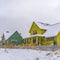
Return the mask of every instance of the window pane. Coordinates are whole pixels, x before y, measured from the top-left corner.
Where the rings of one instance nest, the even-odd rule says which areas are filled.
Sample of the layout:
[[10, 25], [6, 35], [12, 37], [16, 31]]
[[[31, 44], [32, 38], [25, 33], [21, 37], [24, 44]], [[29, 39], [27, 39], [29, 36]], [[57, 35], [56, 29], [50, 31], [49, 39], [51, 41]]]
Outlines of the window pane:
[[35, 29], [33, 32], [33, 35], [37, 34], [37, 31]]

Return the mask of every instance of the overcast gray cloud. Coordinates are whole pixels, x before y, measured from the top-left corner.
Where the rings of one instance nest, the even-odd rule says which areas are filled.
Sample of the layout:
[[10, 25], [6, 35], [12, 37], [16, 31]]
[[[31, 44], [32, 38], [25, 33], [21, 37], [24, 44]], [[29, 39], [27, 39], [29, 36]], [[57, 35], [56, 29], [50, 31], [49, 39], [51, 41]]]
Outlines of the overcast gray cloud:
[[37, 21], [35, 20], [44, 22], [49, 23], [51, 23], [49, 24], [60, 22], [60, 0], [0, 0], [0, 34], [1, 34], [6, 31], [7, 31], [7, 30], [11, 32], [12, 31], [18, 30], [22, 33], [23, 37], [28, 31], [32, 22], [33, 21]]

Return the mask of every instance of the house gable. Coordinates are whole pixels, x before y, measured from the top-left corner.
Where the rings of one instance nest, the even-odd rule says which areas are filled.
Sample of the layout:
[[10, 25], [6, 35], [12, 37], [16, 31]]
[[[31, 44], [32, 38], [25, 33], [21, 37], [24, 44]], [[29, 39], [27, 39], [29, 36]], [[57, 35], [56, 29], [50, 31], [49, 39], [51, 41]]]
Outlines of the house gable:
[[37, 31], [37, 34], [41, 34], [41, 35], [45, 33], [46, 30], [45, 29], [41, 29], [35, 22], [33, 22], [31, 27], [29, 31], [30, 35], [33, 35], [33, 32], [36, 31]]
[[23, 40], [19, 33], [17, 31], [13, 33], [6, 41], [6, 43], [11, 44], [13, 43], [20, 44], [24, 41]]

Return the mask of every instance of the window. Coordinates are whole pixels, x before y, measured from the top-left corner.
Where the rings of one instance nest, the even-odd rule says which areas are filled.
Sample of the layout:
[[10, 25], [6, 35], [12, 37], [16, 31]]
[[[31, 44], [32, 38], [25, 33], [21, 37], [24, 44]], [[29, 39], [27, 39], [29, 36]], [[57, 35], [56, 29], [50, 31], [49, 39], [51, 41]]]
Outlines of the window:
[[16, 41], [12, 41], [13, 44], [16, 44], [18, 42]]
[[37, 34], [37, 31], [35, 29], [33, 32], [33, 35]]
[[36, 38], [34, 37], [33, 39], [33, 43], [36, 43]]
[[47, 40], [54, 40], [54, 37], [48, 37]]

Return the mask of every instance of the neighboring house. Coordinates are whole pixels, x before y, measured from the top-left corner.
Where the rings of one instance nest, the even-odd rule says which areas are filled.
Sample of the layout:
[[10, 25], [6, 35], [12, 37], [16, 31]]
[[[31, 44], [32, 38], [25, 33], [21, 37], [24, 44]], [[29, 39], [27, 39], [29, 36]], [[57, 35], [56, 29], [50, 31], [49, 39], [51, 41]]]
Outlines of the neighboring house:
[[45, 38], [46, 37], [42, 35], [47, 31], [47, 29], [51, 27], [51, 25], [45, 23], [39, 22], [33, 22], [29, 31], [30, 34], [31, 35], [25, 38], [24, 39], [24, 45], [29, 46], [35, 46], [42, 45], [46, 42], [45, 41], [47, 42]]
[[15, 45], [21, 45], [23, 43], [23, 39], [21, 35], [16, 31], [5, 41], [5, 45], [9, 46], [8, 45], [10, 46]]

